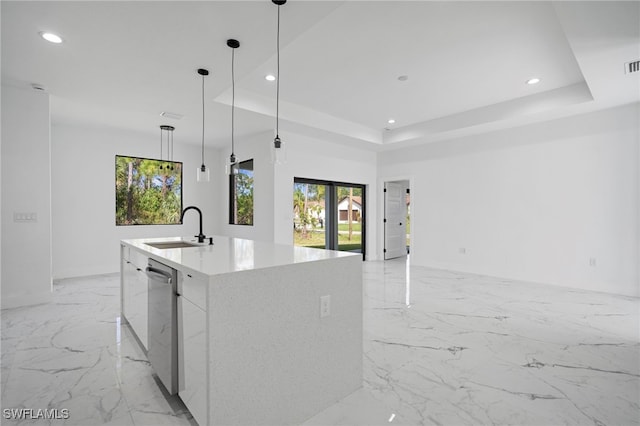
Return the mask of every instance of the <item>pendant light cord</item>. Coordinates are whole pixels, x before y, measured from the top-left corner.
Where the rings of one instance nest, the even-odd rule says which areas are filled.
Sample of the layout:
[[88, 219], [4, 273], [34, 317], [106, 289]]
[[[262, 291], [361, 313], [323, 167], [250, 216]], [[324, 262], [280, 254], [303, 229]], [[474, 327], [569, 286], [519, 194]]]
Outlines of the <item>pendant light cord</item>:
[[205, 120], [205, 112], [204, 91], [204, 75], [202, 75], [202, 118], [203, 116], [202, 125], [202, 168], [204, 169], [205, 166], [204, 161], [204, 140]]
[[234, 121], [235, 99], [235, 85], [234, 68], [234, 64], [235, 48], [232, 48], [232, 65], [231, 69], [232, 81], [232, 100], [231, 123], [231, 138], [232, 150], [231, 157], [235, 159], [234, 148]]
[[[169, 161], [172, 163], [173, 163], [173, 157], [174, 159], [173, 153], [174, 149], [173, 136], [173, 130], [171, 130], [169, 134], [170, 138], [170, 154]], [[172, 171], [174, 169], [173, 164], [170, 165]]]
[[280, 5], [278, 5], [277, 26], [277, 70], [276, 93], [276, 137], [279, 137], [279, 87], [280, 65]]

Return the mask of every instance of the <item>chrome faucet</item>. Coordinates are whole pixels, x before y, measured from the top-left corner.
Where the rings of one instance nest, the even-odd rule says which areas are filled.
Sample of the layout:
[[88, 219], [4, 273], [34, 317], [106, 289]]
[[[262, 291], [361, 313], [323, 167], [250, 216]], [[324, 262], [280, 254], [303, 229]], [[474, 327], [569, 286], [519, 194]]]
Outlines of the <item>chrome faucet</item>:
[[[194, 206], [188, 206], [183, 210], [180, 219], [181, 223], [182, 222], [185, 214], [188, 210], [192, 209], [196, 210], [199, 214], [199, 235], [195, 235], [197, 236], [199, 244], [204, 242], [206, 237], [203, 233], [202, 217], [202, 213], [200, 209], [198, 207]], [[210, 243], [212, 244], [212, 239], [210, 239]]]

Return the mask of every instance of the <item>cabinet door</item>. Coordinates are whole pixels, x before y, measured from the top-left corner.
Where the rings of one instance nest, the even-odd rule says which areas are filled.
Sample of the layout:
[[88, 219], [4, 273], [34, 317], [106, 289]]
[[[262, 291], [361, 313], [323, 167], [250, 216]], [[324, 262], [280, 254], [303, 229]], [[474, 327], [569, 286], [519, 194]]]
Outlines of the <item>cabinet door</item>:
[[133, 301], [132, 302], [133, 282], [137, 279], [136, 274], [136, 269], [129, 260], [123, 258], [121, 262], [121, 291], [122, 293], [121, 304], [122, 302], [121, 311], [128, 322], [132, 312], [131, 308]]
[[132, 329], [142, 344], [146, 351], [148, 347], [148, 332], [147, 328], [148, 324], [147, 314], [148, 310], [147, 306], [148, 282], [145, 271], [146, 263], [146, 258], [140, 253], [125, 246], [122, 246], [121, 275], [121, 280], [122, 302], [121, 311]]
[[132, 328], [146, 351], [148, 348], [148, 280], [144, 269], [133, 265], [132, 267], [135, 272], [134, 279], [131, 280], [130, 292], [131, 296], [128, 298], [132, 301], [126, 311], [130, 314], [127, 317]]
[[206, 312], [184, 297], [178, 296], [178, 330], [179, 352], [178, 356], [180, 384], [179, 395], [199, 425], [208, 425], [207, 400], [207, 382], [206, 319]]

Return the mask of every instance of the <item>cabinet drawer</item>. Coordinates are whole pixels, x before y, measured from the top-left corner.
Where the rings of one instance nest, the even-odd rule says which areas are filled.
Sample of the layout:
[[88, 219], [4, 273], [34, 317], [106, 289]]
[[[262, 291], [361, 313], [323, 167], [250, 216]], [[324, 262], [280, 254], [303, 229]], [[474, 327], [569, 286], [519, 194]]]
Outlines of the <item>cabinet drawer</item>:
[[207, 289], [208, 281], [192, 275], [188, 273], [183, 273], [181, 289], [179, 287], [179, 293], [200, 308], [206, 311]]
[[134, 249], [130, 249], [129, 260], [129, 261], [139, 269], [143, 270], [144, 271], [146, 269], [148, 261], [148, 257], [142, 253]]
[[122, 244], [121, 245], [121, 258], [125, 260], [125, 261], [129, 261], [130, 259], [130, 250], [131, 250], [129, 246]]

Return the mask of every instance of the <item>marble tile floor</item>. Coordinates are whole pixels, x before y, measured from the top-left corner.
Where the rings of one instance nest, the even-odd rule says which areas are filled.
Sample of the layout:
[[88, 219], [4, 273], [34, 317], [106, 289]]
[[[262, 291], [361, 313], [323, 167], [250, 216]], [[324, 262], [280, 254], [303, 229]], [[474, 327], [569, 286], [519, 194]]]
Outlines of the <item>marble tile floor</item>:
[[[388, 262], [364, 262], [364, 387], [303, 423], [308, 425], [640, 425], [640, 299], [410, 266], [402, 258]], [[54, 301], [48, 304], [2, 311], [1, 342], [1, 425], [191, 425], [196, 424], [180, 400], [164, 394], [128, 327], [119, 324], [119, 275], [105, 275], [58, 281], [54, 286]], [[21, 408], [50, 410], [61, 419], [14, 420], [8, 410]]]

